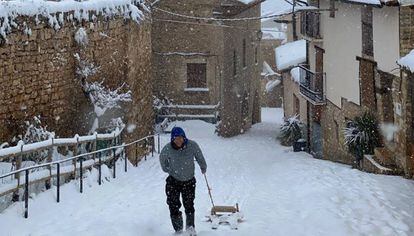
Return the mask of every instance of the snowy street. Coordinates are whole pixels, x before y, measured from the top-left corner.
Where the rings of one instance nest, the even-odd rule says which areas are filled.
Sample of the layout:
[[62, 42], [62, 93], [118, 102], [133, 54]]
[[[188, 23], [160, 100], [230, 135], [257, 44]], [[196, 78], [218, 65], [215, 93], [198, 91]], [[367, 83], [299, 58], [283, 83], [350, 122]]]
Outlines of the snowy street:
[[[209, 212], [211, 206], [206, 185], [198, 167], [196, 167], [197, 188], [196, 193], [196, 229], [199, 235], [319, 235], [414, 235], [414, 181], [395, 176], [374, 175], [355, 170], [346, 165], [315, 159], [305, 153], [294, 153], [291, 147], [282, 147], [276, 139], [282, 116], [282, 109], [263, 109], [262, 122], [241, 136], [225, 139], [214, 134], [214, 125], [199, 121], [176, 122], [175, 125], [183, 127], [189, 137], [200, 144], [208, 165], [207, 174], [211, 186], [214, 200], [217, 205], [233, 205], [238, 202], [245, 219], [239, 226], [239, 230], [231, 230], [229, 226], [223, 224], [216, 230], [212, 230], [205, 217]], [[75, 180], [62, 186], [61, 203], [55, 203], [55, 188], [31, 197], [29, 204], [29, 219], [22, 218], [24, 202], [15, 203], [0, 215], [0, 223], [1, 235], [100, 235], [144, 235], [173, 235], [164, 189], [166, 174], [161, 171], [157, 155], [141, 162], [138, 168], [130, 167], [127, 173], [119, 171], [116, 179], [111, 178], [100, 187], [94, 180], [96, 173], [92, 173], [88, 178], [86, 187], [83, 194], [78, 193], [78, 184]], [[163, 145], [168, 142], [170, 136], [164, 135], [161, 140]]]

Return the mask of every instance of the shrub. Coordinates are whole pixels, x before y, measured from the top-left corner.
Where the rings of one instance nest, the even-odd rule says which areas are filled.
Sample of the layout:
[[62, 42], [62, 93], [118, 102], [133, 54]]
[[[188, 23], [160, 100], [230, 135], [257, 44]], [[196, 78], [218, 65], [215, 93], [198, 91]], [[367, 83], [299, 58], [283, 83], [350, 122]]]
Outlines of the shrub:
[[297, 114], [293, 116], [286, 119], [285, 120], [281, 127], [281, 130], [280, 137], [283, 145], [289, 146], [293, 145], [294, 142], [302, 138], [302, 132], [303, 124], [299, 119]]
[[347, 126], [344, 130], [345, 139], [345, 143], [348, 147], [350, 152], [355, 155], [372, 154], [374, 153], [374, 148], [380, 146], [380, 138], [379, 133], [378, 124], [374, 116], [368, 112], [363, 115], [352, 120], [347, 123]]

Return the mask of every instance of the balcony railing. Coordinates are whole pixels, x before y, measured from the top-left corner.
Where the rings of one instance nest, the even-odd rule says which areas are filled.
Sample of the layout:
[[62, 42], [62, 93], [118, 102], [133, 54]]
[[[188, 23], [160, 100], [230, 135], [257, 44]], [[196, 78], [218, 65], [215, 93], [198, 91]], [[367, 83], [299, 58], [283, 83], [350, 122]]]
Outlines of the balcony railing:
[[323, 73], [318, 73], [311, 71], [305, 67], [301, 66], [299, 66], [300, 76], [300, 93], [309, 101], [313, 104], [316, 105], [322, 105], [326, 103], [325, 88], [325, 74]]
[[301, 15], [301, 34], [304, 36], [314, 39], [321, 39], [320, 28], [320, 13], [316, 12], [303, 12]]

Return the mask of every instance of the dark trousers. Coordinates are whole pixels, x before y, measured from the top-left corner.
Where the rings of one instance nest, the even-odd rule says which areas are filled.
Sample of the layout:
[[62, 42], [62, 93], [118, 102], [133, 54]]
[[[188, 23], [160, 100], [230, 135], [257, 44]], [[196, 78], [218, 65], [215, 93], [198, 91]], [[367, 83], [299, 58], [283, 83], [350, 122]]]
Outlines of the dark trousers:
[[181, 206], [180, 195], [181, 193], [183, 204], [185, 209], [186, 217], [186, 227], [194, 226], [194, 213], [195, 211], [194, 206], [196, 179], [194, 178], [188, 181], [181, 181], [177, 180], [171, 176], [166, 179], [166, 187], [167, 203], [169, 207], [171, 220], [174, 230], [178, 231], [183, 229], [183, 222], [182, 213], [180, 210]]

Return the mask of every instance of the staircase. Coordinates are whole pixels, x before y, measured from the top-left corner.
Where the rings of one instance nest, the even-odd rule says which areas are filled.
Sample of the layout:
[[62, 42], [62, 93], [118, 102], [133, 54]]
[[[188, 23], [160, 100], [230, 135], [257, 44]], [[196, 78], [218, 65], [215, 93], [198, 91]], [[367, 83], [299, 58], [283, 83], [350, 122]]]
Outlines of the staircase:
[[380, 147], [382, 148], [375, 148], [374, 153], [374, 155], [364, 155], [363, 161], [362, 164], [362, 169], [367, 172], [372, 173], [390, 175], [402, 175], [401, 170], [399, 170], [395, 163], [394, 159], [393, 154], [391, 151], [384, 147]]

